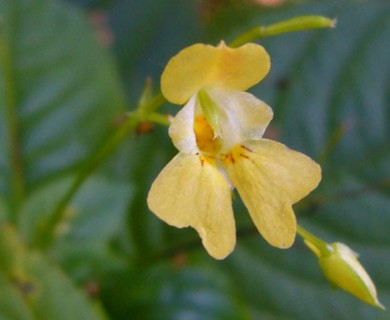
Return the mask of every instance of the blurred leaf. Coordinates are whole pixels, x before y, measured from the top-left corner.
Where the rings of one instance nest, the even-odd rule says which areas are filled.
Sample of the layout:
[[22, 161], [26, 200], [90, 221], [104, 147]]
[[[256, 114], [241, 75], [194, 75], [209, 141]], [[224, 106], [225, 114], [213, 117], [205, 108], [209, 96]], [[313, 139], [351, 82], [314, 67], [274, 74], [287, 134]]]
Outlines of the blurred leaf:
[[109, 57], [97, 42], [93, 33], [84, 16], [70, 6], [55, 0], [37, 0], [33, 1], [15, 0], [0, 0], [1, 23], [0, 36], [0, 138], [0, 192], [10, 201], [20, 202], [27, 193], [47, 179], [52, 179], [80, 164], [109, 131], [113, 129], [113, 118], [124, 107], [124, 97]]
[[[64, 220], [57, 226], [55, 241], [50, 251], [55, 259], [75, 278], [85, 280], [93, 276], [92, 274], [109, 267], [117, 261], [110, 249], [110, 242], [118, 237], [120, 233], [124, 231], [123, 221], [128, 203], [131, 199], [132, 191], [128, 184], [112, 181], [98, 176], [90, 178], [67, 208]], [[26, 202], [22, 212], [19, 226], [24, 238], [29, 242], [40, 224], [52, 211], [58, 201], [69, 185], [70, 179], [63, 179], [49, 184], [33, 193]]]
[[7, 221], [8, 212], [8, 208], [6, 207], [6, 203], [0, 196], [0, 224]]
[[[216, 269], [211, 266], [182, 268], [180, 264], [186, 260], [185, 256], [179, 256], [170, 264], [158, 264], [149, 268], [143, 268], [127, 275], [122, 275], [127, 285], [115, 285], [104, 289], [109, 296], [105, 297], [108, 304], [106, 308], [115, 315], [115, 319], [128, 319], [128, 315], [138, 319], [217, 319], [246, 319], [248, 314], [229, 284], [229, 280]], [[126, 299], [126, 303], [118, 304], [122, 299]]]
[[82, 320], [93, 319], [105, 319], [104, 315], [98, 307], [92, 301], [88, 301], [71, 283], [59, 270], [44, 259], [41, 255], [36, 252], [29, 252], [18, 237], [13, 229], [8, 226], [2, 226], [0, 230], [0, 296], [2, 296], [0, 304], [0, 315], [6, 319], [51, 319], [65, 320], [72, 319], [78, 319]]
[[[66, 177], [44, 185], [39, 188], [36, 188], [32, 194], [26, 199], [21, 212], [20, 220], [18, 224], [19, 231], [28, 244], [31, 242], [36, 231], [54, 209], [56, 205], [69, 187], [72, 181], [71, 177]], [[61, 222], [59, 227], [66, 228], [71, 217], [72, 210], [69, 206], [65, 215], [66, 220]], [[59, 229], [55, 231], [58, 233]]]
[[5, 275], [0, 271], [0, 319], [8, 320], [9, 319], [19, 320], [30, 319], [35, 319], [31, 313], [21, 297], [18, 292], [9, 281]]
[[123, 223], [128, 204], [132, 197], [133, 189], [127, 184], [116, 182], [101, 178], [93, 178], [86, 183], [75, 198], [70, 207], [71, 215], [68, 224], [64, 226], [63, 235], [59, 237], [57, 242], [52, 249], [56, 257], [64, 267], [75, 278], [85, 280], [94, 277], [96, 274], [109, 269], [121, 263], [124, 258], [116, 255], [115, 251], [112, 247], [114, 241], [119, 241], [121, 235], [125, 234], [125, 226]]

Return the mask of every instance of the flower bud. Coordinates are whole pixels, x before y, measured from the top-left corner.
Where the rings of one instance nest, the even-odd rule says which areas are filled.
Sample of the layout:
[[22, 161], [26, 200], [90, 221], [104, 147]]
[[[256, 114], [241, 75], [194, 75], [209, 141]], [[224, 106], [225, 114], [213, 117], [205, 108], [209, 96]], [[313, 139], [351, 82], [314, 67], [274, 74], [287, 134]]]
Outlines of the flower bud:
[[325, 276], [332, 284], [353, 295], [363, 301], [369, 304], [382, 309], [385, 309], [383, 305], [378, 300], [375, 286], [370, 277], [358, 260], [358, 254], [353, 251], [346, 245], [338, 242], [332, 244], [328, 244], [324, 247], [319, 248], [309, 240], [305, 239], [305, 244], [315, 253], [318, 258], [319, 264]]

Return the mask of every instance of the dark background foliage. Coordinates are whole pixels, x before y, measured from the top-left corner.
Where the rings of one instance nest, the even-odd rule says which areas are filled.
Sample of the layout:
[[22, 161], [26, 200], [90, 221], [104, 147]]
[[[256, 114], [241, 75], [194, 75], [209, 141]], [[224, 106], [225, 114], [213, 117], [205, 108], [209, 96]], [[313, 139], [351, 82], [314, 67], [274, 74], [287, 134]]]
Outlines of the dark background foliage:
[[[272, 57], [272, 68], [269, 76], [251, 91], [274, 108], [275, 117], [266, 135], [317, 159], [323, 166], [323, 179], [319, 188], [295, 209], [299, 222], [328, 242], [342, 241], [361, 254], [360, 259], [376, 283], [381, 303], [390, 307], [390, 124], [390, 59], [390, 6], [388, 1], [292, 1], [270, 8], [250, 1], [114, 0], [0, 0], [0, 319], [296, 319], [390, 319], [390, 314], [373, 308], [339, 290], [333, 290], [321, 274], [315, 258], [298, 239], [290, 250], [284, 251], [272, 248], [258, 235], [238, 198], [234, 203], [238, 230], [238, 245], [233, 254], [223, 261], [216, 261], [206, 255], [194, 230], [172, 228], [159, 221], [146, 207], [147, 192], [153, 179], [176, 152], [169, 139], [165, 126], [143, 135], [131, 134], [83, 186], [72, 201], [50, 247], [44, 250], [34, 246], [34, 236], [65, 192], [80, 167], [109, 134], [119, 126], [126, 112], [134, 110], [147, 78], [151, 77], [156, 93], [159, 86], [159, 77], [168, 59], [182, 48], [196, 42], [217, 43], [222, 39], [229, 41], [252, 26], [273, 23], [298, 15], [319, 14], [338, 19], [337, 28], [286, 34], [261, 41]], [[174, 115], [179, 107], [164, 105], [163, 111]]]

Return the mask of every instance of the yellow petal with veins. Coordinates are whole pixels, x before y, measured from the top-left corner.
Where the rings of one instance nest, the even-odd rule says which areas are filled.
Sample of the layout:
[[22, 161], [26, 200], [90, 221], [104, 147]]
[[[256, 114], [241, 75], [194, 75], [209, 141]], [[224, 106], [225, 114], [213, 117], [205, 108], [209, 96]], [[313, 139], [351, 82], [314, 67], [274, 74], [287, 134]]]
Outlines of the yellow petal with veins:
[[260, 81], [266, 76], [270, 68], [270, 58], [268, 54], [262, 46], [252, 43], [246, 44], [238, 48], [230, 48], [222, 42], [217, 46], [213, 46], [204, 44], [196, 44], [182, 50], [169, 61], [161, 77], [161, 90], [166, 99], [175, 104], [183, 104], [201, 88], [209, 86], [214, 86], [226, 89], [233, 89], [242, 91], [246, 90]]
[[236, 242], [235, 231], [235, 225], [232, 208], [230, 190], [223, 176], [214, 166], [205, 159], [198, 156], [179, 153], [162, 171], [153, 183], [147, 199], [149, 208], [161, 219], [170, 225], [181, 228], [190, 226], [196, 229], [202, 239], [203, 245], [211, 256], [217, 259], [223, 259], [233, 250]]
[[244, 147], [240, 146], [231, 151], [231, 155], [224, 160], [227, 167], [229, 177], [237, 189], [257, 228], [262, 235], [271, 245], [281, 248], [288, 248], [293, 244], [296, 232], [296, 219], [291, 205], [304, 197], [316, 187], [321, 179], [321, 170], [319, 165], [304, 154], [294, 151], [279, 143], [269, 140], [263, 139], [248, 144]]

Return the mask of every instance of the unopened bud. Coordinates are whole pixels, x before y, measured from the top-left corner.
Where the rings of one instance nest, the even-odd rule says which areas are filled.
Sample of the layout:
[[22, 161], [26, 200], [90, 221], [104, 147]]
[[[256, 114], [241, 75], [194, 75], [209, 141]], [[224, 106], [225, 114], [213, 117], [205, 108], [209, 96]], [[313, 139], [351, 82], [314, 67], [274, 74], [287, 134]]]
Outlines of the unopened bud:
[[305, 239], [305, 244], [315, 253], [318, 258], [319, 263], [322, 270], [327, 279], [334, 285], [351, 294], [369, 304], [382, 309], [385, 309], [383, 305], [378, 301], [375, 285], [366, 271], [358, 260], [358, 254], [353, 251], [347, 246], [341, 243], [326, 244], [324, 251], [324, 247], [319, 248], [309, 240]]

